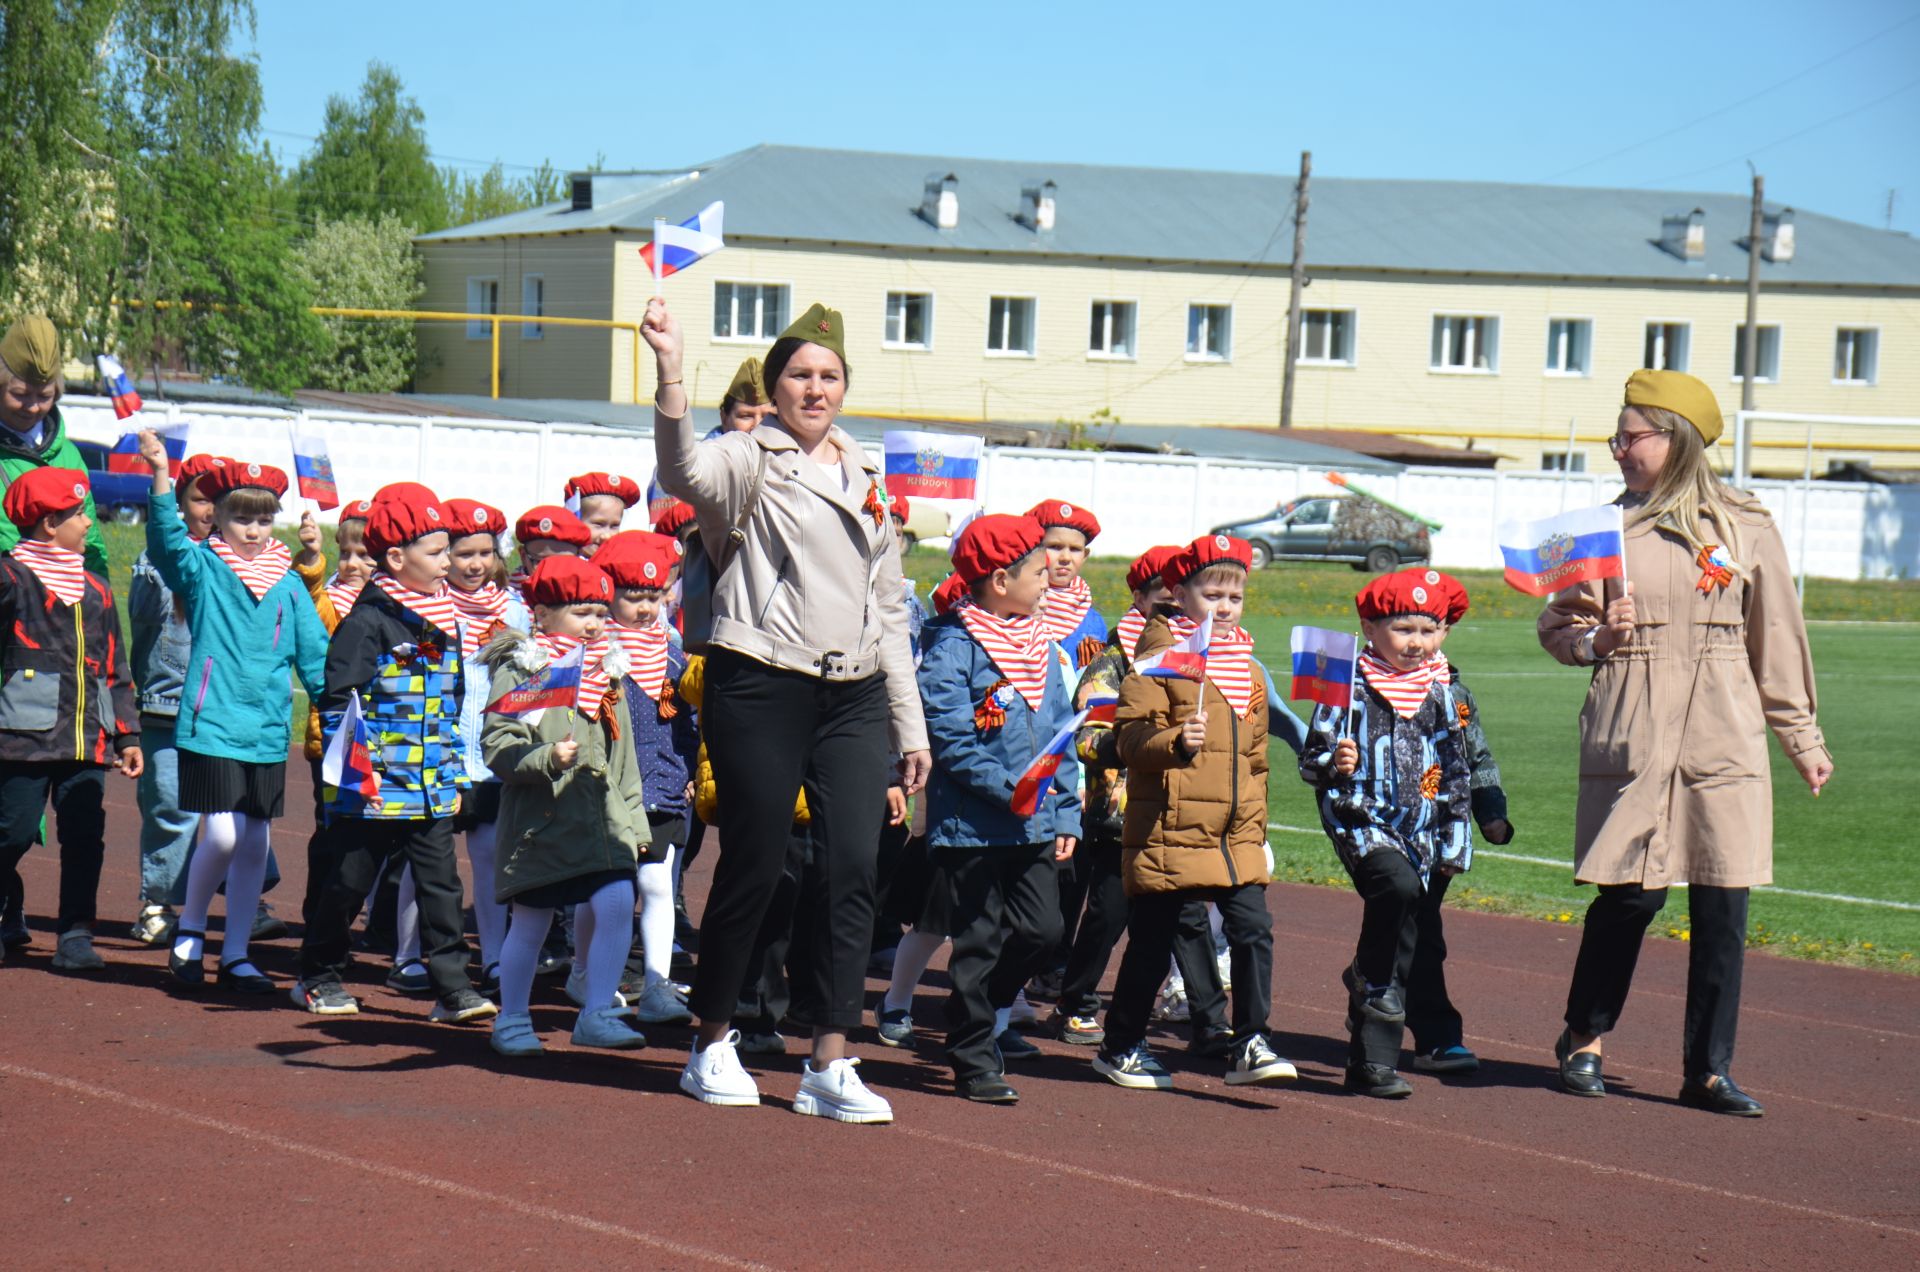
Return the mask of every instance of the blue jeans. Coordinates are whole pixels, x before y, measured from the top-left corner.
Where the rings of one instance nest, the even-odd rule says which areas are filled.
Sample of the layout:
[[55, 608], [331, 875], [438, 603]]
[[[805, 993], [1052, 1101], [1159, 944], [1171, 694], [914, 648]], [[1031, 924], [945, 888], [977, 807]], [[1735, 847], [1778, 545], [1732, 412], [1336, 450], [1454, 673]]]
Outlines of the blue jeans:
[[[187, 869], [201, 816], [179, 809], [178, 752], [175, 743], [175, 718], [142, 714], [141, 741], [147, 764], [137, 783], [138, 800], [142, 813], [140, 840], [141, 904], [179, 907], [184, 903]], [[270, 849], [263, 891], [271, 890], [281, 878], [276, 859]]]

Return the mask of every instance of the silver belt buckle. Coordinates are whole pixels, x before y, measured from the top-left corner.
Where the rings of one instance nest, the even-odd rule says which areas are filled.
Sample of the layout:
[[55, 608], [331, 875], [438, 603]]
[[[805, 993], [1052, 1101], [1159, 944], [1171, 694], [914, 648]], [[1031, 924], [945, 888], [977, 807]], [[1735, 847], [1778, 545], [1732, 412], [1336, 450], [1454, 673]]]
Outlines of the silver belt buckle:
[[844, 678], [847, 674], [847, 654], [843, 651], [834, 650], [823, 652], [820, 663], [823, 677], [830, 679]]

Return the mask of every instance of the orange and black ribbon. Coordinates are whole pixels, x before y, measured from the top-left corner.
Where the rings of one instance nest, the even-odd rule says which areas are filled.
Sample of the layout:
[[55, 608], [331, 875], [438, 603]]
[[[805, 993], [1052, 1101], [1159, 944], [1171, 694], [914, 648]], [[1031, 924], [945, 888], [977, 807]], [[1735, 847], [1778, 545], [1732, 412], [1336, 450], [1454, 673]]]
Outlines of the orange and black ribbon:
[[883, 526], [887, 513], [887, 499], [883, 496], [878, 480], [876, 479], [870, 482], [870, 488], [863, 506], [863, 511], [872, 517], [876, 528]]
[[1006, 711], [1000, 700], [1001, 691], [1012, 689], [1011, 681], [1002, 678], [989, 687], [973, 715], [976, 731], [985, 732], [1004, 726], [1006, 719]]
[[1719, 545], [1707, 545], [1697, 554], [1696, 561], [1703, 572], [1696, 584], [1697, 590], [1704, 594], [1709, 593], [1716, 587], [1726, 589], [1733, 582], [1733, 574], [1731, 570], [1717, 561], [1715, 557], [1720, 551]]

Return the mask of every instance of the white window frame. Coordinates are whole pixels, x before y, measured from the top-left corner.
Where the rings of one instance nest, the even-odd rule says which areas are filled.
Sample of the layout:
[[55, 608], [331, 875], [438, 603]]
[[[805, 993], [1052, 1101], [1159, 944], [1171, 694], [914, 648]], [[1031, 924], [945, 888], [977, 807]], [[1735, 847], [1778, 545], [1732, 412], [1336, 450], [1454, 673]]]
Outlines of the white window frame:
[[1872, 349], [1868, 377], [1864, 379], [1841, 378], [1835, 375], [1830, 382], [1836, 386], [1855, 388], [1875, 387], [1878, 381], [1879, 348], [1881, 341], [1881, 328], [1874, 324], [1837, 324], [1834, 331], [1836, 362], [1838, 353], [1838, 345], [1843, 332], [1870, 333], [1872, 337]]
[[[500, 281], [497, 276], [467, 276], [466, 313], [499, 315], [499, 289]], [[493, 323], [469, 320], [466, 324], [466, 339], [470, 341], [490, 340]], [[493, 309], [487, 310], [478, 308], [477, 288], [491, 285]]]
[[[522, 274], [521, 313], [526, 316], [546, 317], [544, 286], [545, 275], [537, 274]], [[518, 324], [522, 341], [538, 341], [544, 339], [544, 324], [536, 321]], [[538, 293], [534, 293], [532, 285], [537, 285]]]
[[1086, 356], [1091, 361], [1137, 361], [1140, 336], [1139, 323], [1139, 302], [1137, 298], [1113, 296], [1098, 296], [1089, 299], [1089, 319], [1091, 320], [1093, 307], [1101, 305], [1128, 305], [1131, 309], [1131, 348], [1125, 353], [1111, 352], [1112, 323], [1110, 314], [1106, 333], [1109, 350], [1098, 350], [1089, 345]]
[[[1029, 294], [988, 293], [986, 309], [987, 314], [985, 356], [997, 358], [1013, 358], [1032, 359], [1037, 357], [1038, 331], [1038, 302], [1036, 296]], [[992, 343], [995, 334], [992, 321], [993, 305], [995, 301], [1024, 302], [1029, 306], [1029, 337], [1031, 347], [1023, 349], [1017, 348], [995, 349]], [[1010, 316], [1005, 326], [1011, 329]]]
[[1547, 377], [1573, 379], [1590, 378], [1592, 374], [1594, 319], [1587, 315], [1553, 314], [1548, 317], [1550, 353], [1553, 345], [1553, 326], [1557, 323], [1585, 323], [1586, 333], [1585, 356], [1587, 365], [1579, 370], [1568, 370], [1547, 365], [1542, 373]]
[[[1357, 365], [1357, 309], [1350, 307], [1324, 306], [1320, 307], [1302, 307], [1299, 329], [1299, 347], [1296, 352], [1296, 365], [1339, 367], [1353, 367]], [[1309, 323], [1308, 315], [1317, 313], [1334, 314], [1345, 313], [1348, 318], [1348, 357], [1342, 358], [1329, 356], [1324, 358], [1309, 356], [1306, 351], [1306, 346]]]
[[[1755, 374], [1754, 379], [1755, 384], [1774, 384], [1779, 382], [1781, 368], [1784, 356], [1783, 337], [1780, 323], [1761, 322], [1756, 324], [1762, 336], [1756, 340], [1756, 357], [1764, 367], [1766, 360], [1759, 358], [1764, 332], [1770, 329], [1774, 332], [1773, 375]], [[1742, 383], [1746, 377], [1738, 373], [1738, 365], [1743, 345], [1743, 332], [1745, 322], [1734, 324], [1734, 346], [1730, 356], [1730, 364], [1734, 371], [1730, 378], [1733, 383]]]
[[1688, 373], [1691, 365], [1692, 353], [1692, 329], [1693, 323], [1691, 319], [1652, 317], [1644, 320], [1642, 330], [1642, 352], [1644, 358], [1647, 330], [1655, 326], [1666, 327], [1678, 327], [1685, 330], [1685, 356], [1681, 365], [1673, 366], [1670, 359], [1661, 359], [1669, 364], [1664, 367], [1655, 367], [1652, 360], [1645, 360], [1645, 365], [1651, 369], [1667, 369]]
[[[1428, 370], [1430, 374], [1486, 377], [1500, 374], [1504, 328], [1503, 313], [1465, 310], [1435, 310], [1430, 313], [1429, 336], [1429, 363]], [[1444, 362], [1435, 364], [1432, 346], [1434, 323], [1443, 319], [1474, 319], [1493, 324], [1493, 336], [1494, 354], [1487, 368], [1470, 365], [1456, 366]]]
[[[1584, 474], [1587, 470], [1586, 466], [1587, 454], [1584, 449], [1569, 450], [1542, 450], [1541, 472]], [[1551, 465], [1548, 460], [1560, 460], [1559, 466]]]
[[[1232, 302], [1204, 301], [1189, 301], [1187, 308], [1187, 330], [1192, 331], [1193, 311], [1199, 309], [1225, 311], [1225, 353], [1216, 354], [1206, 351], [1206, 336], [1211, 334], [1211, 322], [1203, 323], [1201, 349], [1197, 352], [1191, 348], [1185, 348], [1184, 361], [1194, 364], [1230, 364], [1233, 360], [1233, 344], [1234, 308]], [[1136, 346], [1138, 335], [1137, 310], [1136, 312], [1135, 331]], [[1188, 337], [1183, 333], [1183, 348]]]
[[711, 280], [715, 289], [722, 285], [733, 287], [780, 288], [785, 290], [787, 313], [781, 316], [785, 321], [776, 321], [774, 333], [765, 336], [713, 335], [711, 321], [708, 326], [709, 339], [711, 343], [722, 345], [745, 345], [766, 346], [774, 342], [786, 325], [792, 321], [791, 311], [794, 288], [791, 281], [722, 277]]
[[[934, 342], [935, 293], [931, 290], [919, 290], [900, 288], [887, 288], [883, 294], [882, 347], [890, 351], [927, 352], [932, 350]], [[891, 320], [890, 307], [894, 296], [907, 297], [917, 296], [924, 298], [926, 303], [925, 324], [925, 340], [921, 343], [892, 340], [889, 335]], [[903, 309], [902, 330], [904, 335], [905, 322]]]

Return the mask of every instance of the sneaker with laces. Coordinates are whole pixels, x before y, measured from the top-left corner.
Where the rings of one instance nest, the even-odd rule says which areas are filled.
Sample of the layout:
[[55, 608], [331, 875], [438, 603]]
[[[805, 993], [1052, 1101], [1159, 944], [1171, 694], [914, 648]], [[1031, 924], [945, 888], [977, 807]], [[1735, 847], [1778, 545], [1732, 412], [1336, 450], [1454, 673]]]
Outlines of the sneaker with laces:
[[761, 1102], [755, 1082], [738, 1061], [737, 1046], [742, 1035], [735, 1029], [703, 1049], [695, 1042], [679, 1080], [680, 1089], [699, 1100], [710, 1105], [737, 1107], [756, 1106]]
[[[570, 1001], [577, 1007], [585, 1007], [586, 976], [584, 966], [576, 964], [566, 977], [565, 992]], [[625, 1009], [628, 1005], [627, 999], [616, 989], [613, 1004], [616, 1008]]]
[[617, 996], [616, 1002], [631, 1001], [633, 1014], [642, 1022], [652, 1024], [685, 1025], [692, 1022], [693, 1016], [686, 1004], [673, 990], [670, 984], [663, 980], [656, 980], [647, 985], [636, 1001]]
[[829, 1062], [823, 1071], [816, 1071], [810, 1060], [804, 1064], [802, 1080], [792, 1106], [795, 1113], [855, 1124], [891, 1123], [894, 1114], [889, 1103], [866, 1086], [857, 1073], [858, 1059], [848, 1057]]
[[582, 1010], [577, 1019], [571, 1037], [572, 1043], [577, 1046], [622, 1050], [644, 1048], [647, 1041], [643, 1034], [627, 1025], [621, 1018], [624, 1010], [616, 1005]]
[[1183, 987], [1169, 986], [1156, 1002], [1151, 1014], [1151, 1019], [1161, 1022], [1176, 1023], [1184, 1023], [1190, 1019], [1190, 1010], [1186, 995]]
[[1026, 1029], [1036, 1026], [1039, 1022], [1039, 1016], [1028, 1000], [1026, 992], [1023, 988], [1017, 994], [1010, 1008], [1009, 1023], [1012, 1028]]
[[106, 963], [93, 948], [92, 933], [87, 928], [72, 928], [59, 936], [51, 964], [56, 969], [72, 971], [86, 971], [103, 969]]
[[1171, 1076], [1152, 1056], [1145, 1043], [1141, 1042], [1126, 1052], [1117, 1054], [1102, 1050], [1093, 1059], [1093, 1069], [1117, 1085], [1132, 1089], [1169, 1089], [1173, 1086]]
[[1058, 1011], [1054, 1018], [1057, 1022], [1058, 1035], [1062, 1042], [1078, 1045], [1098, 1045], [1104, 1042], [1105, 1032], [1096, 1013], [1071, 1013]]
[[323, 1015], [348, 1015], [357, 1014], [359, 1007], [357, 1000], [337, 981], [314, 982], [296, 981], [291, 991], [291, 998], [295, 1005], [312, 1014]]
[[177, 917], [169, 906], [163, 905], [145, 905], [131, 926], [129, 936], [140, 944], [151, 947], [162, 945], [170, 941], [177, 925]]
[[544, 1054], [544, 1048], [533, 1027], [530, 1013], [502, 1013], [494, 1018], [491, 1028], [490, 1044], [493, 1050], [504, 1056], [523, 1057]]
[[274, 914], [270, 906], [264, 900], [259, 902], [249, 936], [250, 941], [259, 941], [283, 938], [291, 934], [287, 923]]
[[1295, 1066], [1275, 1053], [1264, 1035], [1255, 1033], [1234, 1049], [1232, 1065], [1224, 1078], [1228, 1085], [1242, 1085], [1258, 1083], [1281, 1083], [1294, 1081], [1298, 1075]]
[[495, 1004], [483, 997], [470, 986], [464, 986], [436, 1003], [430, 1013], [430, 1020], [439, 1023], [462, 1024], [497, 1016], [498, 1008]]

